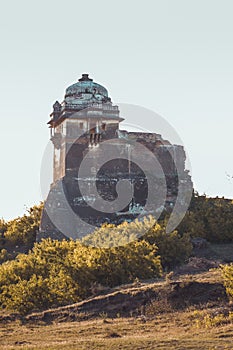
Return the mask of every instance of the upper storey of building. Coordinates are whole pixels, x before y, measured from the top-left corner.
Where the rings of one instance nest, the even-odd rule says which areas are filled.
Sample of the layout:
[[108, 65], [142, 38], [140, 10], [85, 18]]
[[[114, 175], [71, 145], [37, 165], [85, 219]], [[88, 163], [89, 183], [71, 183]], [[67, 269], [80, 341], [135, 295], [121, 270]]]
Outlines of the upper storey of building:
[[82, 77], [74, 84], [73, 84], [66, 89], [64, 100], [61, 104], [57, 100], [53, 106], [53, 111], [50, 116], [51, 118], [48, 123], [52, 129], [54, 128], [68, 118], [73, 119], [89, 119], [93, 120], [100, 119], [105, 119], [113, 122], [118, 123], [124, 119], [119, 117], [119, 111], [118, 106], [113, 106], [111, 99], [108, 95], [107, 89], [101, 85], [97, 83], [93, 82], [93, 80], [89, 78], [88, 74], [82, 74]]

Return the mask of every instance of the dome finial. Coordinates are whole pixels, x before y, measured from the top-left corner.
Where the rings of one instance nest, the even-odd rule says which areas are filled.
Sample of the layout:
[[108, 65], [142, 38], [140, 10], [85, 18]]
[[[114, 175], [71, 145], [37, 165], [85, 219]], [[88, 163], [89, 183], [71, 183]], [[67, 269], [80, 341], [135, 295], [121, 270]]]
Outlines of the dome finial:
[[83, 75], [82, 73], [82, 78], [79, 79], [79, 81], [92, 81], [94, 80], [89, 78], [89, 74], [84, 73]]

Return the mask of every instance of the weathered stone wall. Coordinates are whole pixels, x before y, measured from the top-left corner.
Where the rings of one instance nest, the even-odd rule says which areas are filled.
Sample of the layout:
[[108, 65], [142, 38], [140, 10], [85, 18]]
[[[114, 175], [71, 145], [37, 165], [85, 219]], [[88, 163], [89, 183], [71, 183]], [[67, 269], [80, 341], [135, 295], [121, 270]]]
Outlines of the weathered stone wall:
[[[114, 159], [108, 162], [101, 167], [98, 163], [99, 156], [101, 153], [101, 145], [102, 141], [116, 137], [115, 127], [102, 135], [99, 145], [95, 151], [95, 156], [91, 160], [91, 165], [90, 169], [101, 169], [98, 173], [90, 171], [90, 177], [82, 181], [95, 181], [100, 196], [105, 200], [111, 201], [117, 198], [116, 185], [119, 180], [124, 179], [128, 179], [133, 183], [134, 189], [132, 201], [118, 213], [108, 214], [94, 209], [86, 203], [80, 191], [77, 180], [79, 167], [89, 148], [90, 135], [84, 135], [71, 145], [67, 144], [66, 146], [68, 150], [65, 163], [66, 169], [65, 176], [59, 181], [55, 181], [53, 185], [46, 203], [46, 208], [43, 214], [41, 225], [41, 231], [39, 238], [45, 235], [51, 235], [57, 237], [63, 237], [53, 223], [50, 216], [64, 222], [68, 219], [67, 228], [70, 234], [72, 230], [75, 236], [78, 231], [81, 236], [87, 232], [82, 232], [82, 228], [70, 220], [66, 214], [70, 209], [80, 218], [85, 222], [98, 226], [105, 222], [109, 222], [117, 224], [125, 220], [129, 221], [135, 219], [140, 213], [131, 211], [132, 205], [142, 207], [146, 204], [148, 193], [148, 184], [143, 169], [131, 161], [124, 159]], [[128, 139], [130, 143], [133, 140], [142, 144], [155, 154], [163, 170], [166, 181], [167, 193], [165, 206], [169, 211], [176, 201], [178, 190], [178, 182], [177, 167], [179, 167], [179, 175], [187, 184], [191, 182], [190, 177], [185, 170], [185, 153], [182, 146], [173, 146], [167, 141], [163, 141], [160, 135], [151, 133], [145, 134], [145, 139], [143, 133], [131, 133], [125, 132], [124, 137]], [[65, 196], [65, 201], [60, 194], [60, 189], [61, 183], [64, 190]], [[174, 156], [176, 164], [172, 161]]]
[[[89, 78], [88, 74], [83, 74], [79, 81], [66, 89], [65, 99], [61, 104], [56, 100], [48, 123], [51, 129], [51, 140], [54, 146], [54, 178], [45, 206], [41, 222], [41, 229], [38, 238], [47, 235], [62, 237], [61, 232], [77, 238], [77, 233], [83, 233], [82, 223], [87, 222], [97, 226], [105, 222], [119, 223], [125, 220], [129, 221], [136, 218], [147, 202], [148, 196], [148, 176], [157, 175], [157, 179], [153, 189], [155, 197], [164, 184], [166, 185], [165, 207], [169, 211], [174, 205], [178, 194], [179, 180], [190, 188], [191, 179], [185, 168], [185, 153], [182, 146], [173, 145], [168, 141], [163, 139], [160, 134], [154, 133], [130, 132], [123, 130], [119, 130], [119, 124], [123, 119], [119, 114], [119, 107], [113, 105], [106, 89]], [[109, 201], [109, 206], [117, 197], [116, 186], [119, 180], [129, 180], [133, 186], [132, 200], [118, 212], [107, 214], [100, 207], [98, 211], [87, 204], [88, 199], [80, 193], [79, 182], [87, 183], [87, 188], [91, 188], [91, 184], [95, 181], [98, 193], [105, 201]], [[84, 157], [88, 157], [90, 171], [80, 180], [79, 171]], [[144, 164], [143, 169], [130, 159], [130, 149], [136, 145], [134, 152], [138, 153], [138, 159], [143, 158]], [[103, 156], [106, 151], [104, 147], [104, 141], [110, 141], [108, 153], [113, 149], [111, 160], [102, 164]], [[121, 155], [122, 147], [127, 159], [118, 159], [115, 154]], [[159, 208], [147, 208], [151, 214]], [[150, 161], [150, 154], [155, 155], [156, 161]], [[87, 198], [92, 198], [94, 193], [87, 193]], [[150, 150], [142, 155], [140, 149]], [[154, 162], [159, 169], [158, 174], [152, 174], [157, 171]], [[82, 218], [81, 222], [75, 218]], [[93, 153], [88, 151], [95, 149]]]

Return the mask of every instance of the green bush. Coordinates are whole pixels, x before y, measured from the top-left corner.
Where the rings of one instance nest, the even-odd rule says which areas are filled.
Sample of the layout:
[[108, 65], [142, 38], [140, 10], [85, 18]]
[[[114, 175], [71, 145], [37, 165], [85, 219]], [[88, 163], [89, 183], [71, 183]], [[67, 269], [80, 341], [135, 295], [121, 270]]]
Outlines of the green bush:
[[117, 225], [111, 224], [105, 224], [103, 225], [92, 233], [84, 237], [82, 241], [85, 245], [103, 248], [107, 248], [119, 246], [124, 246], [129, 243], [139, 239], [140, 238], [153, 227], [156, 223], [155, 219], [151, 216], [146, 217], [141, 221], [137, 220], [137, 219], [129, 223], [125, 221], [121, 224]]
[[28, 255], [24, 254], [19, 254], [15, 260], [5, 262], [0, 267], [0, 305], [4, 308], [25, 314], [33, 310], [39, 310], [54, 306], [64, 305], [78, 301], [90, 295], [93, 284], [98, 283], [104, 286], [108, 286], [112, 287], [124, 283], [132, 282], [136, 278], [142, 279], [160, 276], [162, 272], [160, 260], [157, 254], [157, 247], [143, 240], [139, 242], [135, 241], [125, 246], [106, 249], [104, 248], [87, 247], [78, 241], [54, 241], [48, 239], [34, 245], [33, 249]]
[[120, 246], [136, 240], [143, 240], [149, 243], [150, 246], [156, 246], [158, 250], [157, 253], [160, 256], [163, 267], [169, 269], [186, 261], [191, 254], [192, 250], [192, 245], [188, 234], [180, 235], [176, 230], [170, 234], [166, 234], [166, 227], [165, 223], [161, 224], [156, 223], [155, 219], [151, 216], [150, 216], [141, 221], [136, 220], [130, 223], [125, 222], [120, 225], [107, 224], [98, 229], [93, 233], [85, 237], [82, 241], [85, 244], [102, 247], [111, 247], [118, 244]]
[[224, 283], [224, 285], [226, 289], [226, 291], [230, 298], [233, 300], [233, 264], [229, 264], [231, 265], [222, 265], [221, 267]]
[[27, 214], [24, 215], [8, 222], [7, 222], [5, 226], [4, 237], [8, 245], [23, 245], [27, 246], [32, 247], [36, 239], [36, 232], [38, 231], [40, 223], [41, 215], [43, 207], [43, 202], [37, 206], [33, 206], [32, 208], [28, 209]]
[[166, 233], [166, 227], [158, 224], [156, 224], [145, 234], [143, 238], [151, 244], [157, 245], [158, 249], [158, 253], [161, 258], [161, 262], [163, 267], [167, 269], [170, 269], [177, 265], [184, 263], [190, 256], [192, 251], [192, 246], [189, 235], [185, 233], [182, 237], [176, 230], [169, 234]]
[[11, 253], [10, 255], [6, 249], [1, 249], [0, 252], [0, 263], [2, 263], [10, 259], [11, 257]]
[[233, 242], [233, 201], [228, 199], [220, 198], [207, 198], [206, 196], [202, 196], [194, 195], [191, 202], [190, 207], [181, 223], [178, 228], [180, 234], [189, 233], [191, 237], [201, 237], [206, 239], [211, 242], [221, 243], [226, 242]]

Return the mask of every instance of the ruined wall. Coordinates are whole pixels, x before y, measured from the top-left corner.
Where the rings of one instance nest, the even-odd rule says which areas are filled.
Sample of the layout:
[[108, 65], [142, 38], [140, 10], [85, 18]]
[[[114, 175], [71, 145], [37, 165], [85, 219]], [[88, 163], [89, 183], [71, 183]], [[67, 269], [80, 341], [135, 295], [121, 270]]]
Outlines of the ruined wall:
[[[118, 224], [124, 220], [134, 220], [143, 210], [148, 198], [148, 175], [153, 177], [153, 172], [156, 172], [155, 166], [160, 169], [156, 175], [158, 181], [154, 184], [152, 196], [156, 194], [165, 182], [166, 192], [163, 204], [168, 211], [175, 204], [180, 183], [191, 184], [191, 179], [185, 168], [185, 153], [182, 146], [173, 145], [168, 141], [163, 139], [159, 133], [129, 132], [125, 130], [119, 130], [119, 123], [124, 120], [120, 115], [118, 106], [113, 105], [106, 89], [101, 85], [96, 83], [85, 73], [77, 82], [66, 89], [65, 97], [62, 103], [56, 101], [48, 123], [51, 131], [51, 140], [54, 146], [54, 173], [53, 182], [45, 204], [45, 208], [43, 212], [39, 237], [46, 235], [61, 237], [60, 232], [63, 227], [69, 236], [78, 232], [82, 233], [82, 222], [88, 222], [98, 226], [105, 222], [109, 222]], [[87, 202], [96, 201], [91, 192], [92, 184], [96, 184], [98, 195], [110, 204], [117, 198], [116, 185], [121, 180], [127, 180], [132, 184], [133, 192], [131, 201], [118, 212], [108, 214], [101, 210], [93, 209]], [[119, 145], [121, 140], [125, 148], [122, 152], [129, 155], [127, 159], [118, 159], [113, 153], [111, 160], [101, 164], [105, 150], [103, 141], [110, 141], [109, 148], [117, 148], [119, 157], [122, 150]], [[85, 156], [89, 157], [89, 171], [83, 178], [79, 178], [80, 166]], [[130, 147], [136, 144], [140, 145], [134, 152], [138, 152], [138, 157], [134, 158], [135, 162], [130, 158]], [[82, 194], [79, 187], [83, 184], [87, 185], [86, 199]], [[136, 159], [144, 158], [144, 169], [136, 164]], [[145, 214], [149, 214], [158, 209], [146, 206]], [[142, 155], [140, 150], [143, 146], [150, 151]], [[150, 161], [151, 152], [155, 156], [156, 162]], [[83, 219], [81, 223], [76, 220], [77, 216]], [[93, 154], [89, 151], [95, 149]]]
[[[114, 159], [108, 162], [101, 167], [98, 162], [102, 150], [101, 141], [114, 139], [122, 137], [122, 133], [118, 135], [116, 125], [114, 125], [102, 134], [99, 144], [95, 151], [95, 157], [91, 158], [90, 174], [87, 179], [83, 179], [84, 182], [95, 182], [100, 196], [105, 200], [110, 201], [116, 199], [117, 195], [116, 190], [116, 185], [120, 179], [129, 179], [134, 185], [133, 197], [130, 203], [118, 213], [109, 214], [94, 209], [86, 203], [85, 199], [82, 195], [79, 188], [77, 179], [79, 167], [84, 157], [89, 152], [90, 138], [89, 134], [84, 135], [71, 145], [66, 143], [67, 151], [65, 166], [65, 176], [59, 181], [54, 182], [50, 195], [46, 203], [48, 211], [55, 213], [60, 220], [66, 220], [66, 211], [71, 209], [76, 214], [85, 222], [99, 226], [105, 222], [109, 222], [117, 224], [125, 220], [129, 221], [135, 219], [139, 214], [138, 208], [143, 208], [147, 200], [148, 192], [148, 186], [145, 174], [141, 168], [131, 161], [123, 159]], [[162, 139], [161, 135], [150, 133], [141, 133], [123, 132], [123, 136], [125, 140], [138, 142], [142, 144], [154, 153], [160, 164], [165, 175], [167, 192], [165, 207], [169, 210], [174, 204], [176, 200], [178, 192], [178, 178], [177, 171], [179, 168], [179, 174], [183, 180], [190, 184], [191, 180], [185, 168], [185, 153], [182, 146], [171, 145], [168, 141]], [[41, 226], [41, 234], [55, 232], [59, 235], [59, 232], [53, 224], [45, 211], [43, 215]], [[69, 230], [85, 234], [80, 226], [78, 228], [75, 223], [69, 222]], [[59, 186], [63, 187], [65, 194], [65, 199], [60, 197]], [[172, 161], [174, 156], [176, 164]], [[89, 193], [89, 198], [93, 195]], [[67, 208], [67, 202], [70, 208]]]

